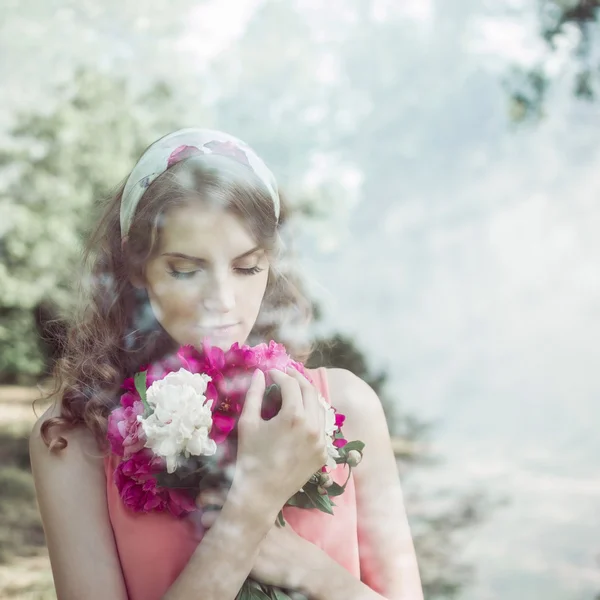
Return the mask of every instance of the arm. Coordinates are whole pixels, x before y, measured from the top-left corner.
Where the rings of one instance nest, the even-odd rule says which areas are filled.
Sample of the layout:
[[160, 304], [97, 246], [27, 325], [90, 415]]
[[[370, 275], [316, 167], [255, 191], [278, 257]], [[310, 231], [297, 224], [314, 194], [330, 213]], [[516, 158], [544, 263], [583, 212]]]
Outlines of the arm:
[[396, 461], [392, 449], [388, 428], [379, 398], [367, 384], [346, 370], [338, 369], [327, 369], [332, 404], [348, 417], [343, 427], [346, 439], [360, 439], [366, 444], [362, 462], [353, 472], [357, 499], [359, 546], [362, 584], [331, 561], [324, 561], [320, 573], [315, 573], [313, 595], [318, 599], [335, 600], [339, 597], [373, 599], [385, 597], [389, 600], [423, 600], [423, 595], [414, 548], [405, 510]]
[[269, 513], [262, 505], [255, 504], [259, 494], [244, 487], [243, 481], [234, 481], [220, 514], [199, 545], [182, 573], [169, 590], [163, 600], [176, 600], [194, 598], [221, 600], [229, 598], [234, 599], [251, 571], [258, 553], [259, 544], [273, 525], [278, 512]]
[[127, 594], [109, 519], [106, 498], [106, 482], [102, 459], [92, 434], [83, 430], [75, 430], [64, 435], [69, 444], [61, 453], [51, 454], [41, 438], [40, 429], [44, 420], [59, 413], [52, 407], [37, 422], [30, 437], [30, 457], [37, 497], [48, 548], [57, 596], [58, 600], [73, 600], [85, 597], [94, 600], [110, 597], [116, 600], [127, 600]]
[[[30, 438], [30, 454], [39, 507], [46, 536], [58, 600], [106, 600], [127, 600], [127, 593], [109, 518], [106, 497], [106, 482], [102, 456], [91, 433], [83, 429], [67, 433], [68, 447], [58, 453], [50, 453], [40, 436], [40, 428], [44, 419], [57, 414], [57, 409], [51, 409], [36, 423]], [[176, 600], [192, 598], [213, 599], [233, 599], [251, 570], [259, 543], [271, 527], [276, 517], [261, 507], [252, 512], [247, 508], [253, 504], [242, 500], [252, 491], [242, 488], [239, 482], [232, 491], [221, 515], [192, 556], [187, 566], [165, 596], [165, 600]]]

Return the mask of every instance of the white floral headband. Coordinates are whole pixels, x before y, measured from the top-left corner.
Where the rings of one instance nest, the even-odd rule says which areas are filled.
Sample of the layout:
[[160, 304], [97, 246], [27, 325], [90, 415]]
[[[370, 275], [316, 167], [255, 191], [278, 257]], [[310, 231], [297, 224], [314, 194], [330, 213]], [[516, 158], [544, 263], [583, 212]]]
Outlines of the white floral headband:
[[280, 203], [277, 185], [274, 175], [258, 155], [244, 142], [224, 132], [195, 128], [187, 128], [168, 134], [151, 145], [140, 158], [128, 178], [122, 196], [120, 212], [121, 238], [126, 240], [138, 204], [143, 195], [152, 182], [169, 168], [180, 161], [195, 155], [219, 155], [228, 157], [250, 168], [266, 186], [272, 198], [276, 219], [279, 219]]

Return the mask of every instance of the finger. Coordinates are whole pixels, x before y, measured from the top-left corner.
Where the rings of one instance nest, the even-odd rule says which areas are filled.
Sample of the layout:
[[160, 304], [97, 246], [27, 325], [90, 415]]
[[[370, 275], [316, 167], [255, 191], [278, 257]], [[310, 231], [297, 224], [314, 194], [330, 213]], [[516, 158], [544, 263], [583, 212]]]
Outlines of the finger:
[[298, 383], [295, 379], [278, 370], [272, 370], [268, 372], [274, 383], [280, 387], [282, 400], [282, 407], [279, 414], [286, 419], [297, 418], [304, 413], [302, 393]]
[[310, 395], [315, 395], [318, 393], [315, 387], [309, 382], [307, 378], [294, 368], [289, 368], [285, 371], [287, 375], [297, 381], [302, 393], [303, 398]]
[[260, 419], [260, 415], [262, 403], [265, 391], [265, 379], [264, 374], [260, 369], [256, 369], [252, 377], [248, 391], [246, 395], [243, 408], [240, 417], [240, 421], [244, 422], [255, 422]]
[[201, 508], [214, 507], [222, 507], [225, 502], [225, 493], [219, 490], [211, 489], [206, 489], [201, 491], [196, 499], [196, 505]]
[[320, 431], [324, 429], [325, 421], [324, 410], [319, 399], [319, 393], [315, 386], [308, 381], [308, 379], [294, 368], [289, 368], [286, 373], [298, 382], [301, 390], [303, 404], [309, 423]]
[[205, 529], [209, 529], [216, 521], [219, 517], [220, 511], [214, 510], [210, 510], [212, 511], [207, 511], [202, 514], [200, 518], [200, 522]]

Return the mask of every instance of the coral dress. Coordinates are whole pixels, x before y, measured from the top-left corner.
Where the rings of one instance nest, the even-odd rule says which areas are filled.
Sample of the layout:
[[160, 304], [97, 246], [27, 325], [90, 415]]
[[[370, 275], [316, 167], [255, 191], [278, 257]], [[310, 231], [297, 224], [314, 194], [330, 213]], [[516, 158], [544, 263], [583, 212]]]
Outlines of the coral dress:
[[[202, 533], [189, 518], [177, 518], [168, 513], [135, 513], [124, 506], [113, 479], [114, 470], [120, 458], [112, 454], [105, 459], [105, 468], [107, 479], [107, 497], [110, 519], [130, 600], [160, 600], [185, 567], [202, 537]], [[351, 475], [344, 494], [335, 498], [334, 516], [318, 511], [285, 506], [283, 513], [286, 520], [296, 533], [319, 547], [356, 577], [360, 579], [356, 501], [354, 483]], [[308, 370], [315, 385], [326, 400], [330, 402], [325, 368]], [[336, 483], [343, 484], [348, 476], [345, 465], [338, 465], [331, 474]]]

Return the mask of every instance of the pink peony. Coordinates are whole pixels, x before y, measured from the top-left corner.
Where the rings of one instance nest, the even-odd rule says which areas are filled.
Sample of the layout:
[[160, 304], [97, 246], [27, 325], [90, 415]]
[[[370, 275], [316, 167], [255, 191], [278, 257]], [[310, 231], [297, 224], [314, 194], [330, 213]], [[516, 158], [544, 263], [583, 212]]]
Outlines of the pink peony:
[[[169, 359], [163, 363], [163, 368], [178, 369], [182, 367], [193, 373], [204, 373], [212, 377], [207, 388], [206, 397], [213, 400], [213, 426], [210, 436], [217, 444], [223, 443], [234, 429], [242, 409], [244, 400], [254, 369], [259, 368], [266, 373], [272, 369], [284, 371], [290, 366], [307, 376], [302, 364], [293, 360], [287, 353], [285, 347], [273, 341], [268, 344], [263, 343], [253, 347], [236, 343], [227, 351], [215, 346], [211, 346], [205, 342], [201, 351], [189, 345], [180, 348], [176, 355], [176, 360]], [[271, 383], [267, 376], [267, 385]]]
[[143, 404], [140, 400], [135, 398], [131, 392], [123, 394], [121, 400], [122, 406], [112, 411], [108, 419], [108, 425], [107, 436], [113, 453], [124, 458], [128, 458], [143, 448], [145, 443], [145, 437], [143, 429], [141, 425], [137, 420], [137, 416], [143, 414], [144, 410]]
[[218, 445], [224, 442], [235, 427], [236, 423], [236, 419], [233, 415], [229, 415], [219, 412], [213, 412], [213, 426], [210, 433], [210, 438], [214, 440]]
[[185, 515], [195, 510], [194, 500], [185, 492], [178, 490], [159, 486], [154, 476], [164, 470], [162, 461], [153, 456], [151, 452], [144, 450], [133, 455], [127, 460], [122, 461], [115, 470], [114, 480], [124, 504], [134, 512], [167, 511], [178, 517]]

